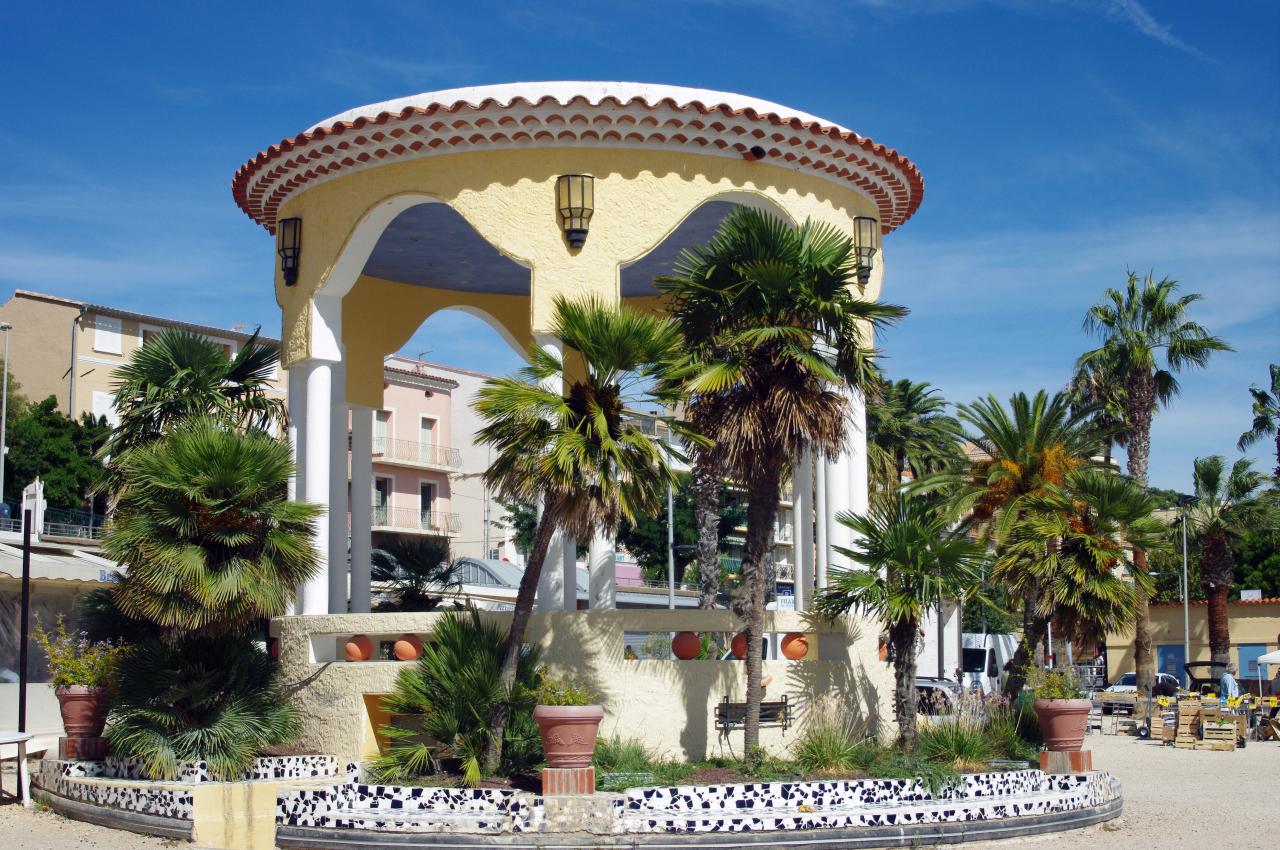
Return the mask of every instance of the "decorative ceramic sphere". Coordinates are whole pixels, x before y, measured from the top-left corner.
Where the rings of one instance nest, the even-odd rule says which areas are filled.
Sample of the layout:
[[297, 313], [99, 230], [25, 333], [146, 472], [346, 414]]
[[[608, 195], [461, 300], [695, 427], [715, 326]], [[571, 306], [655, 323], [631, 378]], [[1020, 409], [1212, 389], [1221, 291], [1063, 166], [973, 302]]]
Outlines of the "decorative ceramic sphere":
[[735, 635], [731, 643], [731, 649], [735, 658], [742, 660], [747, 657], [747, 633], [744, 631]]
[[781, 642], [781, 653], [787, 660], [802, 660], [809, 652], [809, 640], [805, 634], [793, 632], [785, 634]]
[[360, 634], [350, 637], [345, 645], [345, 654], [348, 661], [365, 661], [371, 658], [373, 651], [373, 641], [366, 635]]
[[420, 656], [422, 649], [422, 642], [416, 635], [408, 634], [403, 635], [395, 642], [393, 650], [396, 658], [401, 661], [411, 661], [415, 660]]
[[672, 652], [677, 659], [684, 660], [690, 660], [696, 658], [701, 652], [701, 641], [696, 633], [688, 631], [683, 631], [676, 634], [672, 641]]

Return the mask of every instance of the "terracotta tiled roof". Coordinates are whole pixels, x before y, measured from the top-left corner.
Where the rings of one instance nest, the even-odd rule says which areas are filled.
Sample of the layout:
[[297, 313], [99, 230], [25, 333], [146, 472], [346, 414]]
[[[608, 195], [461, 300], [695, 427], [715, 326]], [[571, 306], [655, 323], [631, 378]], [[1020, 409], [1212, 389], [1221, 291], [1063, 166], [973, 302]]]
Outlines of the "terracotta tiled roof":
[[277, 211], [286, 199], [303, 188], [349, 172], [386, 163], [470, 149], [508, 149], [530, 146], [680, 148], [701, 153], [754, 160], [762, 149], [764, 159], [857, 188], [877, 205], [883, 232], [889, 233], [919, 209], [925, 184], [917, 166], [896, 151], [831, 122], [774, 104], [737, 95], [678, 87], [630, 83], [523, 83], [434, 92], [352, 110], [268, 148], [242, 166], [231, 181], [234, 200], [254, 220], [274, 233]]

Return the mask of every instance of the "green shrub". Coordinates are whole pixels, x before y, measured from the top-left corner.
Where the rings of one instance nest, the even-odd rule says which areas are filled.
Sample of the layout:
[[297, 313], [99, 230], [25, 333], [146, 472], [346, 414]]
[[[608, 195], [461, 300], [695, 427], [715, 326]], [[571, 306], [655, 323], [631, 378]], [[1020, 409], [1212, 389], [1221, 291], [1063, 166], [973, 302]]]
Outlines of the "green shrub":
[[598, 739], [594, 756], [594, 765], [598, 771], [613, 773], [636, 773], [651, 772], [657, 760], [639, 738], [623, 738], [616, 734], [607, 739], [603, 738]]
[[63, 616], [59, 614], [52, 632], [46, 631], [37, 620], [33, 637], [46, 655], [52, 681], [55, 686], [110, 686], [114, 683], [118, 660], [124, 648], [109, 641], [91, 641], [85, 632], [68, 633]]
[[[481, 767], [489, 739], [489, 715], [493, 704], [506, 697], [500, 685], [501, 663], [507, 631], [490, 622], [483, 622], [475, 608], [460, 612], [447, 612], [440, 617], [418, 661], [398, 675], [393, 691], [382, 702], [382, 707], [393, 715], [393, 721], [378, 730], [389, 740], [383, 755], [370, 765], [371, 774], [380, 781], [398, 781], [442, 770], [446, 762], [457, 762], [465, 784], [475, 785], [482, 777]], [[532, 711], [539, 682], [538, 649], [528, 644], [521, 651], [504, 740], [502, 770], [510, 774], [528, 769], [541, 758], [541, 748]]]
[[817, 700], [809, 706], [799, 735], [792, 747], [792, 754], [798, 766], [805, 772], [818, 773], [844, 773], [865, 769], [874, 758], [874, 745], [868, 742], [865, 727], [855, 722], [851, 714], [828, 700]]
[[930, 761], [960, 769], [980, 769], [985, 767], [985, 762], [996, 753], [983, 725], [957, 716], [924, 725], [919, 729], [917, 739], [917, 752]]
[[935, 796], [944, 788], [958, 780], [959, 774], [952, 766], [931, 761], [918, 753], [913, 753], [895, 748], [885, 748], [877, 750], [877, 757], [866, 771], [875, 778], [894, 779], [919, 779]]
[[1036, 748], [1025, 736], [1024, 729], [1029, 723], [1035, 727], [1038, 734], [1038, 723], [1030, 711], [1017, 703], [1000, 702], [990, 707], [986, 730], [987, 736], [996, 757], [1008, 759], [1029, 760], [1035, 758]]
[[105, 732], [114, 756], [140, 759], [151, 777], [174, 780], [183, 762], [205, 760], [214, 779], [233, 780], [266, 747], [292, 742], [299, 730], [298, 714], [280, 679], [277, 664], [261, 646], [244, 635], [226, 635], [215, 638], [188, 636], [171, 641], [154, 640], [134, 647], [119, 665], [118, 685]]
[[538, 705], [555, 706], [586, 706], [599, 702], [599, 695], [587, 686], [572, 678], [556, 678], [542, 670], [534, 699]]
[[1028, 672], [1027, 683], [1036, 699], [1080, 699], [1084, 692], [1079, 678], [1072, 668], [1061, 668], [1049, 670], [1034, 665]]

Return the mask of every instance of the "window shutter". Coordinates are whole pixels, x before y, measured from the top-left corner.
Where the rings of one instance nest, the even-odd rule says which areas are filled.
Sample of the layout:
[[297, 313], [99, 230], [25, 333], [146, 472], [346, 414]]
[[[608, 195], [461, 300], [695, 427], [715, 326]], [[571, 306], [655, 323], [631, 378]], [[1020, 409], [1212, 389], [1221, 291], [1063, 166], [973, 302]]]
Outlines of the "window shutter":
[[105, 353], [122, 354], [121, 344], [122, 320], [116, 317], [96, 316], [94, 322], [94, 350]]

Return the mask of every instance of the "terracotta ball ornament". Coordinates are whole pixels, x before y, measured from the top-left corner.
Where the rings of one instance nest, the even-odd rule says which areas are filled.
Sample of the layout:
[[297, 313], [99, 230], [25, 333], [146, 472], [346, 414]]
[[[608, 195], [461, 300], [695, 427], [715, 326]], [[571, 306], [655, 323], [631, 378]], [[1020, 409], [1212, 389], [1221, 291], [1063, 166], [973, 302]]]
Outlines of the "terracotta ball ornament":
[[731, 649], [734, 657], [740, 660], [744, 660], [747, 655], [747, 633], [744, 631], [735, 635], [731, 643]]
[[345, 645], [345, 654], [348, 661], [365, 661], [371, 658], [373, 651], [373, 641], [366, 635], [360, 634], [350, 637]]
[[701, 643], [697, 634], [689, 631], [682, 631], [675, 635], [671, 644], [673, 653], [676, 658], [682, 660], [690, 660], [696, 658], [701, 650]]
[[420, 656], [422, 649], [422, 641], [416, 635], [408, 634], [403, 635], [395, 642], [393, 650], [396, 658], [401, 661], [411, 661], [415, 660]]
[[809, 641], [806, 634], [793, 632], [785, 635], [781, 642], [781, 650], [784, 657], [790, 660], [802, 660], [809, 652]]

